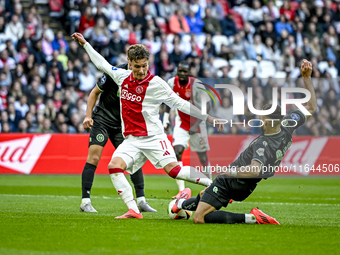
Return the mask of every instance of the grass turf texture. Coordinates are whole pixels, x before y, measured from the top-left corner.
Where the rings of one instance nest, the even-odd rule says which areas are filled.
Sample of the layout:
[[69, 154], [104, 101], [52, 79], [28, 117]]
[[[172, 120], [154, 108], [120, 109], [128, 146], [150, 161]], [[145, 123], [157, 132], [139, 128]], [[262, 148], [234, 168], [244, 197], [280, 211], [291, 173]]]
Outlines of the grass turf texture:
[[[265, 181], [261, 181], [254, 193], [245, 201], [241, 203], [234, 202], [227, 209], [233, 212], [249, 213], [252, 208], [257, 206], [265, 212], [277, 219], [283, 225], [247, 225], [243, 224], [233, 225], [216, 224], [196, 225], [190, 220], [175, 221], [168, 219], [166, 209], [172, 195], [177, 194], [177, 184], [167, 176], [145, 176], [146, 197], [151, 206], [157, 209], [159, 213], [143, 213], [144, 219], [140, 220], [132, 219], [118, 220], [113, 218], [127, 212], [126, 206], [116, 193], [108, 176], [96, 176], [92, 192], [92, 203], [99, 213], [93, 214], [78, 212], [81, 199], [80, 176], [41, 176], [1, 175], [0, 180], [0, 254], [223, 254], [339, 254], [340, 234], [340, 178], [275, 178]], [[188, 184], [195, 196], [200, 190], [201, 186]]]

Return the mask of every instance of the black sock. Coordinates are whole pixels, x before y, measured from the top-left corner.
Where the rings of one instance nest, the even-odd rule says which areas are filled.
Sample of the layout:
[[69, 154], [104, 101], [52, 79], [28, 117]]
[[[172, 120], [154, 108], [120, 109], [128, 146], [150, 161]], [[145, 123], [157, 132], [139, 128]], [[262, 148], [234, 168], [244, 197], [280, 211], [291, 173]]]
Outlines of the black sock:
[[90, 194], [94, 178], [94, 174], [97, 167], [98, 166], [93, 165], [89, 163], [86, 163], [83, 170], [82, 175], [82, 198], [90, 198]]
[[230, 224], [241, 223], [245, 223], [245, 214], [234, 213], [223, 211], [215, 211], [208, 214], [204, 216], [205, 223], [219, 223]]
[[182, 206], [182, 209], [193, 211], [196, 211], [198, 204], [200, 200], [200, 195], [199, 193], [197, 197], [193, 197], [188, 199], [183, 202], [181, 208]]
[[144, 187], [144, 178], [142, 170], [142, 168], [139, 169], [139, 170], [132, 175], [130, 175], [130, 178], [132, 182], [134, 185], [135, 190], [136, 194], [136, 198], [145, 196]]

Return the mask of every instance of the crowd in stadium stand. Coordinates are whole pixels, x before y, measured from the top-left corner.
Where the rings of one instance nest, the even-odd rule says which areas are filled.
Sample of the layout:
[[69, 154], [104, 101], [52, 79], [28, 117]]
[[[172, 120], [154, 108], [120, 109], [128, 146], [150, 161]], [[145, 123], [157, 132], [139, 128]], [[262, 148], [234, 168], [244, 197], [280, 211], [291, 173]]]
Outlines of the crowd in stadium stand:
[[[304, 87], [298, 70], [302, 59], [310, 60], [313, 65], [313, 81], [318, 101], [318, 111], [305, 125], [297, 130], [297, 135], [340, 135], [340, 105], [339, 70], [340, 1], [324, 0], [287, 1], [259, 0], [132, 0], [128, 1], [116, 0], [98, 0], [50, 1], [51, 12], [50, 17], [65, 25], [63, 29], [55, 33], [37, 11], [40, 1], [30, 1], [38, 5], [31, 5], [25, 12], [20, 1], [14, 0], [0, 1], [0, 129], [2, 133], [84, 133], [82, 122], [84, 117], [88, 95], [100, 75], [83, 49], [74, 41], [67, 41], [65, 37], [76, 31], [81, 32], [99, 53], [105, 57], [111, 64], [118, 65], [126, 62], [126, 51], [129, 45], [143, 43], [150, 51], [150, 71], [166, 80], [175, 75], [178, 63], [185, 59], [189, 61], [191, 75], [210, 85], [225, 83], [236, 85], [242, 89], [245, 95], [248, 87], [253, 87], [253, 101], [255, 109], [260, 109], [266, 103], [271, 101], [272, 87]], [[248, 110], [244, 116], [232, 116], [232, 96], [228, 90], [219, 90], [222, 104], [212, 105], [211, 115], [230, 120], [241, 121], [256, 118]], [[259, 128], [245, 128], [240, 125], [226, 127], [226, 133], [235, 134], [261, 133]], [[55, 2], [63, 4], [62, 8], [53, 11]], [[209, 127], [209, 133], [215, 133], [214, 127]]]

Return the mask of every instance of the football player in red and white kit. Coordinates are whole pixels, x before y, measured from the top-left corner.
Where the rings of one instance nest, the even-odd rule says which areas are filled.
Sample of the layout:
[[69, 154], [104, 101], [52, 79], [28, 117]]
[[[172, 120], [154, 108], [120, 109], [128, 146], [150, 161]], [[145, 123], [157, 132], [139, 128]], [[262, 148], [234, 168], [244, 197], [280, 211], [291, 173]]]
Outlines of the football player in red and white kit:
[[[141, 218], [143, 217], [138, 208], [134, 199], [132, 189], [123, 173], [125, 170], [132, 174], [140, 168], [149, 159], [156, 168], [162, 168], [173, 178], [179, 179], [206, 186], [210, 185], [212, 181], [203, 174], [188, 166], [180, 167], [177, 161], [175, 153], [164, 131], [163, 125], [159, 118], [159, 107], [163, 102], [184, 112], [202, 120], [215, 124], [216, 119], [208, 115], [203, 115], [200, 110], [178, 96], [171, 89], [166, 82], [159, 77], [153, 75], [148, 71], [149, 63], [149, 52], [145, 46], [139, 44], [130, 46], [127, 53], [129, 63], [131, 70], [120, 69], [112, 66], [97, 52], [91, 46], [80, 33], [73, 33], [72, 38], [84, 47], [90, 58], [97, 68], [110, 76], [116, 83], [119, 86], [120, 96], [122, 127], [122, 132], [125, 139], [121, 145], [116, 149], [108, 166], [112, 183], [119, 194], [130, 210], [119, 218]], [[224, 125], [218, 125], [219, 130], [224, 130]]]
[[[177, 111], [176, 120], [173, 135], [173, 145], [179, 165], [182, 166], [182, 157], [184, 150], [188, 148], [189, 140], [190, 138], [190, 147], [192, 151], [196, 151], [199, 157], [201, 163], [205, 168], [205, 173], [211, 180], [210, 164], [207, 155], [207, 151], [210, 150], [205, 122], [190, 116], [180, 111]], [[201, 108], [201, 99], [203, 95], [205, 97], [204, 86], [200, 80], [189, 76], [189, 64], [186, 60], [179, 63], [177, 70], [177, 76], [173, 78], [169, 79], [168, 83], [175, 93], [183, 99], [190, 102], [199, 108]], [[170, 107], [167, 106], [163, 118], [163, 125], [166, 130], [170, 124], [169, 117]], [[185, 185], [183, 180], [176, 180], [180, 191], [184, 190]], [[207, 96], [207, 111], [209, 111], [209, 105], [210, 98]]]

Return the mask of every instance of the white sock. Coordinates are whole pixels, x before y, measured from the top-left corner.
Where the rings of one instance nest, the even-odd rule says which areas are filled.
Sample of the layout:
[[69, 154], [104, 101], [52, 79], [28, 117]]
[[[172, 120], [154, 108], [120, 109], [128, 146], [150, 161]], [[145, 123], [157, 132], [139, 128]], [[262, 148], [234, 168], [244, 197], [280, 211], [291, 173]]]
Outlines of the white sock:
[[113, 173], [115, 174], [110, 174], [110, 175], [113, 185], [129, 209], [133, 209], [136, 213], [140, 213], [140, 212], [134, 199], [132, 188], [123, 173]]
[[[179, 191], [181, 191], [185, 189], [185, 182], [182, 180], [176, 179], [177, 184], [179, 189]], [[182, 161], [178, 161], [179, 164], [181, 168], [183, 167], [183, 163]]]
[[91, 203], [91, 199], [89, 198], [82, 198], [82, 204]]
[[183, 166], [179, 172], [176, 178], [177, 179], [184, 180], [193, 183], [200, 184], [207, 187], [208, 186], [212, 183], [212, 180], [211, 180], [205, 175], [193, 167], [189, 166]]
[[257, 222], [256, 219], [255, 215], [251, 214], [245, 214], [245, 223], [250, 224], [255, 224]]
[[137, 205], [138, 205], [143, 202], [146, 202], [146, 200], [144, 196], [140, 197], [137, 197]]
[[182, 203], [187, 199], [182, 198], [181, 200], [180, 198], [177, 204], [177, 207], [180, 209], [182, 209]]

